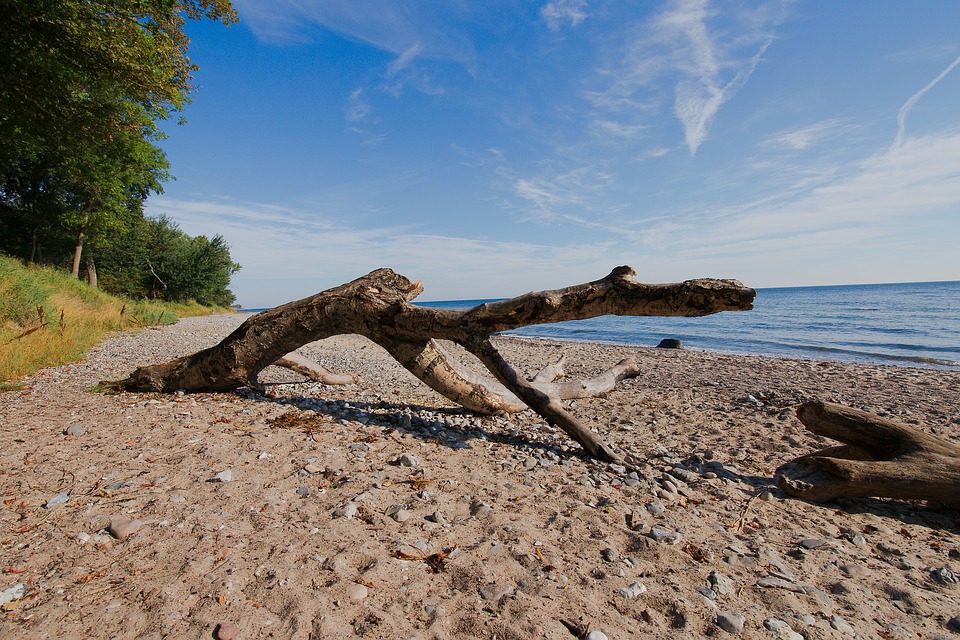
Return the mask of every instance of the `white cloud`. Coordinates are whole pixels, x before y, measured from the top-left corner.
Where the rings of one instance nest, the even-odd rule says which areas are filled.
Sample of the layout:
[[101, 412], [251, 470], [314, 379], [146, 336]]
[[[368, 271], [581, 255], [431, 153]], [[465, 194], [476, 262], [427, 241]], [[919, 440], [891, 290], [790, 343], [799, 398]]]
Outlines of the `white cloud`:
[[799, 151], [807, 150], [813, 145], [833, 136], [848, 126], [844, 120], [834, 118], [802, 127], [775, 133], [766, 140], [767, 144], [784, 147]]
[[583, 215], [597, 209], [600, 204], [605, 189], [614, 180], [612, 175], [593, 166], [583, 166], [561, 173], [549, 173], [539, 176], [512, 179], [513, 194], [528, 204], [522, 208], [529, 218], [542, 222], [551, 222], [562, 219], [588, 225], [583, 219]]
[[897, 116], [898, 128], [893, 146], [899, 146], [902, 142], [905, 133], [907, 117], [917, 102], [929, 91], [941, 81], [955, 68], [960, 64], [960, 57], [956, 57], [939, 75], [909, 98], [900, 109]]
[[349, 98], [347, 112], [347, 119], [352, 122], [361, 122], [367, 120], [371, 112], [371, 107], [365, 96], [365, 92], [362, 88], [358, 88], [351, 93]]
[[394, 60], [388, 65], [386, 73], [387, 77], [392, 77], [408, 67], [412, 62], [416, 58], [422, 53], [423, 46], [418, 42], [413, 45], [404, 51]]
[[148, 202], [151, 214], [166, 213], [190, 235], [224, 235], [231, 247], [231, 257], [244, 268], [232, 278], [231, 288], [246, 307], [275, 306], [351, 280], [378, 267], [389, 267], [412, 279], [423, 279], [426, 289], [423, 299], [436, 300], [469, 297], [500, 297], [520, 294], [528, 290], [560, 287], [603, 275], [616, 265], [606, 245], [580, 244], [562, 247], [515, 241], [491, 241], [423, 233], [399, 226], [355, 228], [341, 221], [318, 221], [315, 214], [282, 207], [226, 199], [210, 200], [181, 200], [157, 197]]
[[591, 123], [591, 128], [595, 136], [602, 138], [621, 140], [632, 140], [639, 136], [647, 127], [644, 125], [623, 123], [611, 120], [599, 120]]
[[553, 0], [543, 6], [541, 10], [541, 16], [546, 22], [549, 29], [554, 32], [559, 31], [567, 22], [574, 28], [590, 16], [586, 11], [587, 5], [586, 0]]
[[607, 89], [587, 91], [584, 95], [594, 107], [612, 114], [636, 115], [636, 108], [646, 110], [655, 105], [663, 84], [673, 85], [673, 114], [681, 124], [690, 153], [694, 156], [707, 137], [709, 126], [723, 105], [731, 100], [746, 84], [774, 39], [774, 29], [783, 19], [785, 2], [738, 9], [726, 5], [713, 8], [707, 0], [671, 0], [664, 10], [632, 30], [632, 40], [619, 55], [608, 54], [612, 61], [600, 77], [614, 77], [613, 83]]
[[837, 175], [825, 183], [821, 180], [806, 190], [785, 189], [780, 196], [715, 211], [696, 220], [678, 224], [674, 221], [657, 225], [647, 231], [657, 238], [676, 237], [676, 249], [699, 255], [718, 255], [726, 253], [753, 254], [758, 263], [766, 260], [755, 252], [763, 246], [765, 254], [793, 254], [809, 242], [823, 243], [829, 237], [841, 238], [855, 254], [868, 239], [924, 233], [917, 220], [950, 214], [960, 206], [960, 133], [906, 140], [899, 146], [864, 160], [844, 175]]

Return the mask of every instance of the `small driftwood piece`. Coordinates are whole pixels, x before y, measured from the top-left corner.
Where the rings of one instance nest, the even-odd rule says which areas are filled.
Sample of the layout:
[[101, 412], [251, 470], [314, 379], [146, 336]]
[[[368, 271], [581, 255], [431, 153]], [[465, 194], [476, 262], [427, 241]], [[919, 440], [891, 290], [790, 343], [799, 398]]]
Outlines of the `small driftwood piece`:
[[[620, 460], [616, 453], [563, 407], [562, 399], [605, 394], [620, 378], [637, 373], [635, 364], [623, 363], [594, 380], [576, 384], [546, 382], [549, 370], [528, 381], [503, 359], [490, 340], [491, 334], [524, 326], [609, 315], [640, 316], [703, 316], [727, 310], [750, 310], [756, 292], [735, 280], [700, 279], [673, 284], [653, 285], [636, 283], [631, 267], [619, 267], [600, 280], [556, 290], [537, 292], [464, 310], [427, 308], [409, 304], [423, 289], [420, 282], [413, 282], [389, 269], [379, 269], [357, 280], [252, 316], [216, 346], [163, 364], [141, 367], [124, 380], [102, 383], [110, 388], [166, 392], [223, 391], [245, 386], [260, 389], [257, 373], [303, 345], [339, 334], [361, 334], [385, 348], [398, 362], [432, 388], [463, 407], [494, 415], [529, 407], [580, 443], [594, 457], [609, 461]], [[482, 362], [491, 375], [473, 374], [450, 357], [448, 342], [457, 345]]]
[[296, 352], [292, 352], [275, 361], [274, 365], [286, 368], [309, 378], [314, 381], [329, 385], [345, 385], [356, 384], [360, 383], [360, 377], [354, 374], [345, 374], [332, 371]]
[[787, 494], [812, 502], [822, 502], [839, 497], [878, 497], [911, 500], [927, 500], [934, 504], [960, 508], [960, 446], [890, 419], [840, 405], [821, 402], [807, 402], [798, 409], [797, 415], [810, 432], [846, 443], [797, 458], [777, 470], [777, 483]]

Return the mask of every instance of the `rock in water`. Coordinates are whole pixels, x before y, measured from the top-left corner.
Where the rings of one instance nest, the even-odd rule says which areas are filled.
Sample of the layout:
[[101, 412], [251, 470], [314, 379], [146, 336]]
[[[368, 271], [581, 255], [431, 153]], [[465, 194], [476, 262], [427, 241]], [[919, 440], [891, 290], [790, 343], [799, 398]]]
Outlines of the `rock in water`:
[[673, 338], [668, 338], [661, 340], [657, 347], [657, 348], [668, 349], [681, 349], [683, 348], [681, 340]]

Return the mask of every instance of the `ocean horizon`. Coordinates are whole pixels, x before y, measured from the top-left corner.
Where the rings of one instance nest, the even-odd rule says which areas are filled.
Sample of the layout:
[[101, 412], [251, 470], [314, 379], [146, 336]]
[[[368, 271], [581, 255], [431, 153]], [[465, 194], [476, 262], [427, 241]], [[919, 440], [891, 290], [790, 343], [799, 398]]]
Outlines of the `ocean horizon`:
[[[529, 338], [653, 347], [666, 338], [680, 339], [686, 349], [736, 354], [780, 357], [809, 360], [850, 362], [960, 370], [960, 281], [766, 288], [758, 288], [753, 311], [726, 312], [698, 318], [605, 316], [589, 319], [531, 326], [509, 331], [503, 334]], [[427, 301], [415, 303], [425, 307], [461, 309], [503, 299]], [[243, 309], [248, 312], [258, 312], [264, 309]]]

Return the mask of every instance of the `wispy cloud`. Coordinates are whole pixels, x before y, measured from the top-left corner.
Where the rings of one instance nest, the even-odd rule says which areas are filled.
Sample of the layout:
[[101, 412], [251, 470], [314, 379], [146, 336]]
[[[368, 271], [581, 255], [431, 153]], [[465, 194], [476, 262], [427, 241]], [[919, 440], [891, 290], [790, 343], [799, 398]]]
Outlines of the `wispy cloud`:
[[231, 287], [245, 306], [273, 306], [346, 282], [379, 267], [389, 267], [409, 277], [425, 281], [424, 299], [454, 299], [463, 295], [465, 281], [471, 283], [471, 296], [488, 297], [516, 295], [525, 291], [570, 285], [589, 277], [603, 277], [616, 262], [608, 245], [581, 243], [565, 247], [516, 241], [493, 241], [417, 232], [404, 226], [354, 226], [329, 220], [320, 223], [312, 212], [229, 199], [193, 200], [158, 198], [150, 200], [151, 213], [168, 212], [190, 235], [224, 235], [230, 241], [232, 258], [244, 267], [232, 280]]
[[906, 128], [906, 121], [910, 112], [916, 104], [921, 98], [941, 81], [955, 68], [960, 64], [960, 57], [957, 57], [937, 76], [930, 82], [910, 97], [899, 110], [897, 118], [898, 128], [896, 136], [893, 145], [895, 147], [900, 145], [903, 140]]
[[[626, 117], [635, 116], [634, 107], [649, 108], [652, 98], [659, 96], [660, 87], [667, 82], [673, 85], [673, 114], [681, 124], [690, 153], [694, 156], [707, 137], [709, 126], [723, 105], [731, 100], [748, 81], [775, 38], [775, 29], [784, 19], [785, 3], [766, 4], [734, 10], [727, 6], [713, 8], [707, 0], [671, 0], [665, 9], [635, 28], [632, 41], [619, 61], [604, 70], [615, 80], [606, 90], [588, 92], [585, 97], [596, 107]], [[725, 25], [722, 30], [712, 25], [716, 23]]]
[[560, 173], [550, 173], [534, 177], [511, 177], [513, 194], [523, 202], [521, 206], [525, 218], [545, 222], [552, 222], [560, 219], [585, 224], [582, 217], [589, 212], [597, 210], [603, 200], [602, 195], [614, 178], [611, 174], [594, 166], [583, 166]]
[[358, 88], [351, 93], [348, 100], [347, 119], [352, 122], [361, 122], [367, 120], [371, 111], [371, 106], [366, 98], [364, 89]]
[[960, 203], [960, 133], [907, 139], [896, 147], [866, 159], [847, 172], [826, 182], [820, 181], [806, 190], [786, 189], [780, 195], [711, 212], [703, 218], [679, 224], [675, 221], [663, 222], [670, 227], [663, 233], [657, 231], [658, 225], [650, 229], [653, 238], [677, 237], [675, 249], [698, 255], [719, 255], [729, 252], [754, 255], [760, 262], [779, 252], [792, 253], [809, 242], [823, 242], [825, 238], [836, 236], [847, 242], [857, 242], [856, 238], [895, 237], [899, 234], [922, 233], [917, 218], [950, 214]]
[[545, 21], [549, 29], [554, 32], [560, 31], [562, 27], [568, 24], [573, 27], [575, 27], [588, 18], [589, 14], [586, 12], [587, 6], [587, 0], [552, 0], [543, 6], [541, 10], [541, 16]]
[[422, 52], [423, 48], [421, 43], [417, 42], [400, 54], [396, 59], [389, 63], [386, 73], [387, 77], [393, 77], [408, 67]]
[[845, 120], [833, 118], [798, 128], [777, 132], [768, 137], [765, 143], [779, 147], [785, 147], [799, 151], [804, 151], [816, 144], [835, 135], [849, 126]]
[[[674, 113], [684, 128], [686, 142], [691, 154], [695, 154], [706, 138], [708, 126], [724, 103], [728, 101], [744, 86], [772, 41], [772, 34], [763, 34], [757, 50], [745, 64], [724, 59], [721, 52], [725, 43], [710, 31], [707, 22], [711, 15], [707, 0], [680, 0], [656, 20], [656, 26], [665, 38], [673, 44], [676, 65], [682, 76], [676, 88]], [[723, 73], [725, 67], [735, 69], [734, 77], [724, 82]]]

